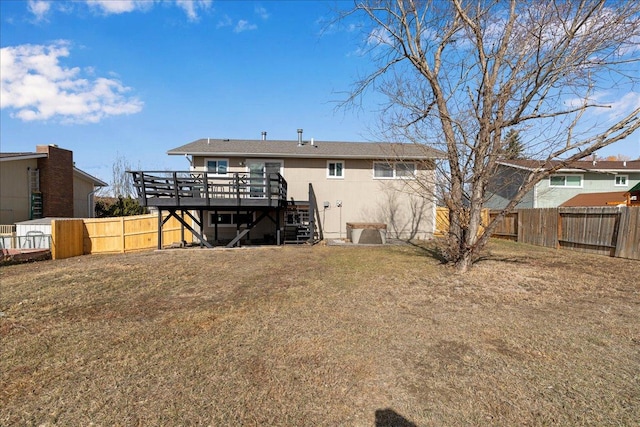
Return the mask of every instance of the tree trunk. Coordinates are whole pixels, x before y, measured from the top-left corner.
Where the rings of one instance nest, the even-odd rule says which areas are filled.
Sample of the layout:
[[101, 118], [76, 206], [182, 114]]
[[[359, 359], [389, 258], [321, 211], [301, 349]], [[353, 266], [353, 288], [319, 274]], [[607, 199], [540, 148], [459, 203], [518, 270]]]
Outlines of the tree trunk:
[[455, 270], [459, 273], [466, 273], [471, 267], [473, 263], [473, 253], [469, 250], [465, 250], [461, 255], [456, 261], [454, 265]]

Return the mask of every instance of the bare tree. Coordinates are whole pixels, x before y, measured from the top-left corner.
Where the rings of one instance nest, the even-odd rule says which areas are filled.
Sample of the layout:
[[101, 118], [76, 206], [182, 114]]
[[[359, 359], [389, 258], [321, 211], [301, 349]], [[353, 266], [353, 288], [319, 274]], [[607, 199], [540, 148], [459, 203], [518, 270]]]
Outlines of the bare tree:
[[132, 169], [128, 160], [122, 155], [118, 153], [112, 166], [112, 181], [110, 187], [111, 192], [114, 197], [120, 197], [129, 198], [135, 195], [135, 192], [132, 174], [126, 172]]
[[[351, 10], [340, 16], [345, 20], [357, 17], [366, 36], [363, 52], [374, 60], [373, 71], [357, 82], [346, 103], [356, 103], [370, 89], [386, 94], [388, 101], [382, 112], [381, 128], [386, 137], [430, 145], [447, 152], [447, 158], [443, 165], [447, 183], [445, 202], [450, 211], [450, 224], [446, 255], [460, 272], [468, 270], [498, 222], [542, 179], [566, 165], [630, 135], [640, 127], [638, 98], [640, 39], [640, 2], [593, 0], [564, 1], [422, 0], [357, 1]], [[510, 141], [504, 134], [515, 127], [527, 155], [540, 161], [540, 167], [527, 174], [517, 192], [502, 212], [485, 228], [481, 228], [481, 212], [486, 199], [486, 187]], [[619, 115], [621, 98], [607, 98], [606, 91], [614, 88], [629, 92], [632, 105]]]

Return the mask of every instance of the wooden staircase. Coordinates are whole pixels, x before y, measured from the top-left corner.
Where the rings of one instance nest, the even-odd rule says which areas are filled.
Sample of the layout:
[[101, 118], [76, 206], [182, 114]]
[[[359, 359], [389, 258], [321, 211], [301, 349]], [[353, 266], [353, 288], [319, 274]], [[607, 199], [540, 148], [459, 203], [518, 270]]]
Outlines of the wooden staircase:
[[304, 201], [298, 201], [294, 202], [290, 202], [285, 211], [284, 238], [284, 244], [298, 244], [309, 243], [312, 238], [317, 238], [317, 231], [312, 232], [309, 214], [310, 214], [309, 203]]

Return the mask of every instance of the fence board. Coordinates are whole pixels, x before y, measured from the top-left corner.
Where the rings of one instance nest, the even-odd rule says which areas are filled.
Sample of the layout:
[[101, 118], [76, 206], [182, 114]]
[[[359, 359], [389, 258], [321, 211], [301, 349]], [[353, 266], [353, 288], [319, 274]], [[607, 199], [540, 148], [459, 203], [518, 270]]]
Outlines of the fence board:
[[611, 256], [615, 255], [621, 210], [615, 207], [585, 207], [583, 208], [559, 208], [559, 215], [561, 223], [561, 232], [558, 238], [560, 247], [577, 251]]
[[518, 222], [517, 241], [529, 244], [553, 248], [557, 248], [558, 222], [558, 212], [557, 208], [545, 208], [543, 209], [522, 209], [518, 210]]
[[52, 259], [60, 259], [83, 255], [83, 219], [61, 219], [61, 220], [51, 220], [51, 236], [52, 234], [51, 253]]
[[[84, 240], [85, 254], [98, 253], [124, 253], [157, 248], [158, 223], [156, 214], [113, 218], [85, 219], [85, 233]], [[181, 241], [182, 235], [180, 222], [172, 217], [163, 225], [163, 241], [170, 243]], [[185, 240], [192, 242], [193, 238], [189, 230], [184, 231]]]
[[[448, 233], [449, 227], [449, 212], [448, 208], [444, 207], [436, 207], [436, 221], [434, 235], [442, 237]], [[481, 213], [481, 226], [478, 233], [481, 233], [483, 229], [483, 226], [488, 224], [490, 218], [490, 214], [488, 209], [483, 209]]]
[[[640, 260], [640, 207], [575, 207], [573, 208], [543, 208], [521, 209], [509, 214], [499, 222], [492, 236], [513, 239], [519, 242], [545, 247], [567, 249], [583, 252]], [[446, 208], [437, 208], [437, 235], [446, 235], [448, 228], [448, 212]], [[500, 212], [496, 211], [488, 215], [492, 221]]]
[[615, 256], [618, 257], [640, 260], [640, 207], [627, 207], [622, 209]]
[[[510, 240], [517, 241], [518, 235], [518, 213], [519, 212], [515, 211], [508, 214], [500, 221], [498, 223], [491, 236], [494, 237]], [[492, 221], [498, 216], [499, 212], [497, 211], [493, 211], [489, 213], [489, 220]]]

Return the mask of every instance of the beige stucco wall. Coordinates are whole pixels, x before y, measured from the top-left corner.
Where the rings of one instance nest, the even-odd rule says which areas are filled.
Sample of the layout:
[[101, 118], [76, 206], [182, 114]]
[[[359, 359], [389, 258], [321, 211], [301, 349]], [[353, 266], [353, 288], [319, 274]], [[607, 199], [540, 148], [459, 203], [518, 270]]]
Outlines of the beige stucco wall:
[[93, 192], [94, 188], [92, 181], [85, 178], [78, 174], [74, 173], [73, 183], [74, 207], [74, 218], [89, 218], [93, 217], [92, 213], [93, 201], [93, 196], [91, 197], [91, 201], [89, 201], [89, 194]]
[[[408, 237], [414, 234], [418, 238], [432, 238], [435, 225], [435, 199], [432, 195], [426, 198], [416, 196], [417, 185], [415, 180], [391, 179], [374, 179], [373, 174], [373, 160], [345, 159], [340, 160], [284, 158], [267, 160], [281, 160], [283, 164], [282, 174], [288, 184], [288, 199], [304, 201], [308, 200], [308, 185], [312, 183], [317, 199], [325, 238], [335, 238], [346, 237], [346, 222], [381, 222], [387, 224], [389, 237]], [[327, 177], [328, 161], [344, 161], [344, 178], [331, 178]], [[229, 159], [229, 173], [238, 172], [247, 172], [247, 158], [208, 157]], [[433, 164], [418, 164], [418, 172], [422, 180], [434, 180]], [[205, 157], [195, 157], [192, 162], [195, 169], [203, 170]], [[256, 235], [266, 232], [270, 230], [257, 230]], [[326, 201], [329, 207], [324, 207]], [[274, 227], [267, 223], [268, 227]]]
[[30, 197], [28, 183], [28, 168], [37, 169], [37, 159], [27, 159], [23, 160], [0, 161], [0, 224], [11, 224], [30, 219]]

